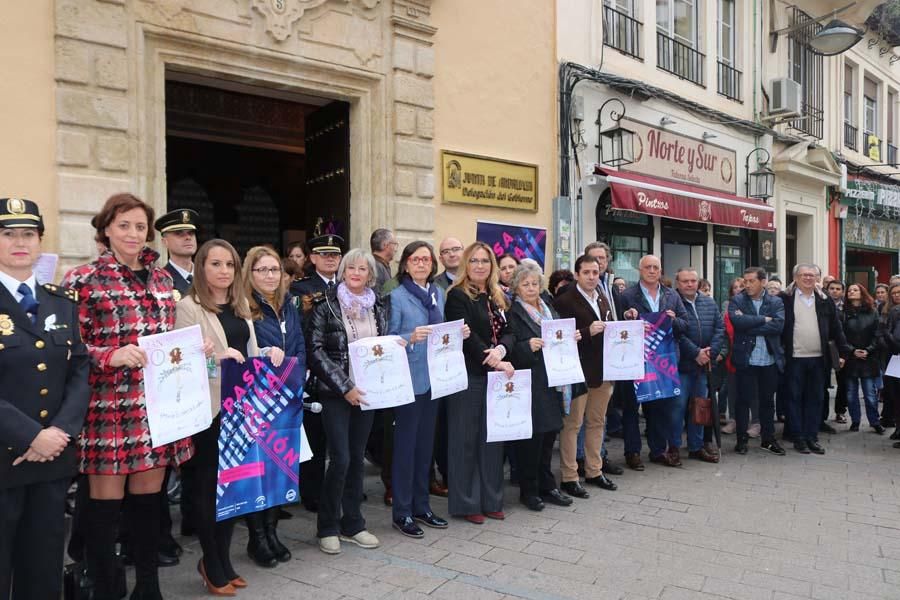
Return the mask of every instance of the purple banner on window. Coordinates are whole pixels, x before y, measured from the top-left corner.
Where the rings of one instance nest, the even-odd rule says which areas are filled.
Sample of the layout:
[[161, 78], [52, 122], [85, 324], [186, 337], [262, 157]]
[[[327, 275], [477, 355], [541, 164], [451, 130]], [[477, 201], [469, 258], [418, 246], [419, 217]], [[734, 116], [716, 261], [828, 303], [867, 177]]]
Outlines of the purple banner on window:
[[545, 264], [545, 257], [547, 232], [545, 228], [521, 226], [489, 222], [477, 221], [476, 239], [491, 246], [497, 256], [504, 254], [512, 254], [520, 260], [526, 258], [534, 259], [543, 269]]

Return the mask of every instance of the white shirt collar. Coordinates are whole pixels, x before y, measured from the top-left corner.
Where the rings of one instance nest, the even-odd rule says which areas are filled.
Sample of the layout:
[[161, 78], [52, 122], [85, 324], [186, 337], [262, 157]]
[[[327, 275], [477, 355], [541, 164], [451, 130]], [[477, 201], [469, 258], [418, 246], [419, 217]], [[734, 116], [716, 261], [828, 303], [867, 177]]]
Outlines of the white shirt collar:
[[192, 278], [192, 271], [187, 271], [182, 268], [174, 262], [170, 260], [169, 263], [182, 277], [182, 278], [187, 279], [190, 275]]
[[21, 300], [23, 296], [19, 294], [17, 290], [21, 283], [26, 283], [31, 288], [32, 294], [36, 296], [36, 280], [33, 272], [30, 277], [23, 282], [11, 276], [4, 272], [0, 271], [0, 280], [17, 302]]
[[446, 270], [444, 272], [448, 280], [452, 282], [453, 281], [455, 281], [456, 277], [454, 274]]

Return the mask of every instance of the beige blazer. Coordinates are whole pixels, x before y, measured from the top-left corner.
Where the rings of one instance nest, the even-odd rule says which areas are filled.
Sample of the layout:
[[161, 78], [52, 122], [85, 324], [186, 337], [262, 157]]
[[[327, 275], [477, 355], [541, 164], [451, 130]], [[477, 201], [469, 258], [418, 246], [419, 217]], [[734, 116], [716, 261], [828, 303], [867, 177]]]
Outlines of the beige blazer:
[[[176, 306], [176, 315], [175, 330], [200, 324], [203, 338], [212, 341], [215, 353], [221, 353], [228, 349], [225, 333], [216, 314], [206, 310], [197, 303], [192, 297], [188, 295], [181, 299]], [[219, 372], [216, 377], [209, 379], [210, 397], [213, 417], [219, 413], [221, 402], [221, 378]], [[259, 352], [253, 322], [247, 318], [246, 322], [249, 328], [250, 337], [247, 349], [237, 348], [245, 357], [259, 356]]]

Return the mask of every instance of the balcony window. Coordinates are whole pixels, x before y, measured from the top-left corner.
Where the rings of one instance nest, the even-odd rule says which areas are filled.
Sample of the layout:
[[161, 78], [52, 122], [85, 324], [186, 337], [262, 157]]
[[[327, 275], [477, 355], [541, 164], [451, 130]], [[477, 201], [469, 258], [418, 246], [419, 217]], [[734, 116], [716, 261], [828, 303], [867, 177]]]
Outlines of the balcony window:
[[643, 24], [632, 16], [633, 12], [631, 3], [623, 0], [608, 0], [604, 3], [603, 12], [603, 44], [631, 57], [643, 60], [643, 54], [641, 45]]
[[656, 0], [657, 42], [657, 63], [659, 68], [701, 86], [705, 86], [705, 75], [704, 71], [705, 55], [698, 50], [698, 8], [695, 0]]
[[790, 33], [789, 56], [789, 76], [802, 86], [802, 97], [801, 108], [804, 118], [789, 122], [790, 127], [821, 140], [824, 136], [824, 67], [823, 56], [815, 54], [810, 48], [809, 40], [822, 29], [821, 25], [814, 21], [803, 11], [793, 6], [791, 10], [791, 24], [795, 25], [808, 22], [808, 24]]

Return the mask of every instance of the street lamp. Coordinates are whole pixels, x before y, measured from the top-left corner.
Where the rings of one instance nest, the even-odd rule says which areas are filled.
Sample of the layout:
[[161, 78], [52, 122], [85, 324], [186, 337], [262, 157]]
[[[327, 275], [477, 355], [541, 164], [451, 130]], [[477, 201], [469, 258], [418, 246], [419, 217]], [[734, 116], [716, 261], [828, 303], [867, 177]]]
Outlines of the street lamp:
[[[758, 147], [749, 152], [745, 161], [745, 194], [747, 197], [766, 200], [774, 195], [774, 183], [775, 175], [768, 165], [770, 158], [770, 153], [764, 148]], [[750, 158], [752, 155], [761, 152], [765, 154], [765, 159], [762, 161], [757, 160], [757, 168], [752, 174], [749, 170]]]
[[844, 22], [836, 19], [834, 19], [811, 38], [809, 44], [813, 51], [824, 56], [832, 56], [840, 54], [850, 49], [863, 38], [864, 32], [859, 30]]
[[[618, 167], [634, 163], [634, 132], [618, 124], [624, 116], [626, 111], [624, 104], [617, 98], [610, 98], [600, 106], [596, 123], [599, 127], [599, 136], [600, 162], [606, 166]], [[609, 117], [613, 124], [604, 131], [602, 115], [605, 108], [610, 102], [614, 102], [621, 106], [621, 111], [616, 107], [610, 108]]]

